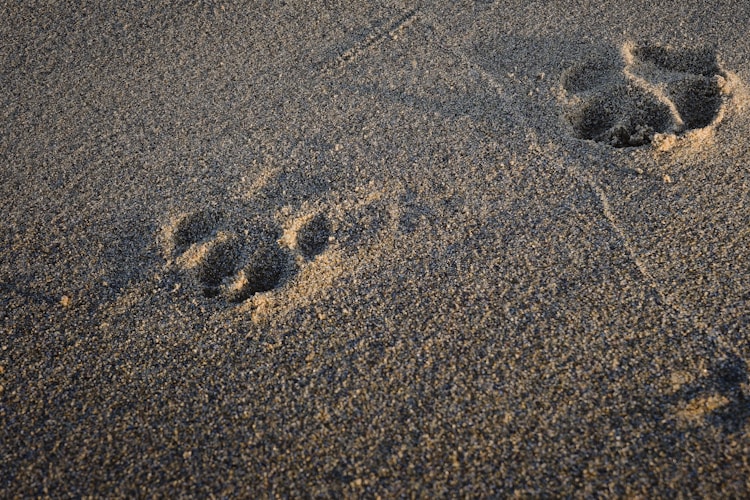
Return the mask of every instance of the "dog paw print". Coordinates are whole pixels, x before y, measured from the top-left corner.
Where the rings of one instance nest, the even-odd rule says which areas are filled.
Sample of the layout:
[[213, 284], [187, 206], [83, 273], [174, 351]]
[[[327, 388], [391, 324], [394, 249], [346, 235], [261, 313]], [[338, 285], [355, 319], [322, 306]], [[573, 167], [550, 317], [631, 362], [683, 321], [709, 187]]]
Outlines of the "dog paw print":
[[693, 130], [714, 126], [720, 121], [730, 88], [728, 74], [720, 65], [715, 52], [709, 49], [679, 49], [664, 45], [626, 44], [622, 50], [622, 60], [592, 59], [576, 65], [563, 74], [562, 83], [566, 99], [566, 117], [577, 138], [599, 142], [616, 148], [637, 147], [652, 144], [659, 145]]
[[259, 293], [269, 292], [278, 288], [295, 275], [299, 267], [325, 250], [329, 240], [330, 224], [326, 216], [321, 213], [305, 219], [283, 238], [279, 240], [280, 232], [274, 225], [260, 223], [242, 228], [218, 211], [202, 210], [180, 215], [174, 218], [162, 230], [162, 245], [168, 262], [188, 274], [202, 295], [209, 298], [221, 298], [229, 302], [241, 302]]

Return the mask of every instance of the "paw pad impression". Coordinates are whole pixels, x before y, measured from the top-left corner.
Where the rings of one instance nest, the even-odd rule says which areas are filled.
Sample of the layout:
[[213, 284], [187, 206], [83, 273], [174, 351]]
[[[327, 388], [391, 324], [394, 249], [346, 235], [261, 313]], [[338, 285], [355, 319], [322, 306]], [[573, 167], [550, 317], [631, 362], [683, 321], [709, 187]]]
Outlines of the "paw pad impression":
[[241, 302], [256, 294], [275, 290], [296, 273], [294, 254], [300, 255], [303, 262], [314, 258], [325, 250], [328, 244], [331, 228], [327, 217], [321, 213], [304, 219], [304, 223], [294, 230], [293, 245], [279, 246], [289, 242], [278, 240], [278, 231], [271, 227], [254, 227], [244, 231], [238, 231], [227, 224], [226, 217], [220, 212], [208, 210], [180, 214], [162, 229], [161, 240], [167, 261], [173, 261], [177, 268], [187, 272], [193, 279], [206, 298], [220, 297], [230, 302]]
[[644, 44], [640, 45], [626, 44], [622, 50], [623, 61], [619, 64], [602, 58], [589, 60], [575, 66], [563, 74], [562, 85], [566, 93], [566, 117], [576, 137], [601, 143], [617, 148], [642, 146], [658, 142], [669, 136], [683, 135], [689, 131], [712, 126], [720, 121], [729, 89], [727, 82], [728, 75], [718, 63], [715, 51], [706, 48], [678, 49], [668, 46]]

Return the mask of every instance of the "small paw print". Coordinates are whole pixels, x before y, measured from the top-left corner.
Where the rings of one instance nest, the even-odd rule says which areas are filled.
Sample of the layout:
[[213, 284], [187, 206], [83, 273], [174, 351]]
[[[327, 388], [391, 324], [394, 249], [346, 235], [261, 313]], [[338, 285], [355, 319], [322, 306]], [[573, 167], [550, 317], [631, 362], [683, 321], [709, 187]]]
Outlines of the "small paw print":
[[165, 256], [169, 262], [188, 275], [202, 295], [208, 298], [220, 298], [230, 302], [241, 302], [259, 293], [269, 292], [279, 288], [297, 273], [300, 260], [310, 260], [325, 250], [329, 240], [330, 224], [325, 214], [317, 214], [302, 223], [285, 239], [279, 239], [280, 231], [271, 224], [257, 225], [240, 230], [236, 221], [232, 221], [221, 212], [208, 209], [177, 215], [163, 228], [161, 238]]

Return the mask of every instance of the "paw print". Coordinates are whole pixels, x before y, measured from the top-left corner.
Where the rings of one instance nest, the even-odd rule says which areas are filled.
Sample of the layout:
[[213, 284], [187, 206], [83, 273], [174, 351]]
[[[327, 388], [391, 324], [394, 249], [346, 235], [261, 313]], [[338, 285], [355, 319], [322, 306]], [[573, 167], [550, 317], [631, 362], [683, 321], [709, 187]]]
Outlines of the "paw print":
[[280, 230], [270, 224], [258, 223], [243, 228], [220, 212], [208, 209], [179, 215], [171, 220], [163, 229], [161, 238], [165, 256], [169, 262], [189, 275], [204, 297], [220, 298], [230, 302], [241, 302], [259, 293], [269, 292], [280, 287], [297, 272], [300, 264], [313, 259], [325, 249], [329, 242], [330, 224], [325, 214], [320, 213], [303, 219], [285, 239], [280, 239]]
[[601, 143], [618, 148], [664, 143], [667, 138], [683, 135], [692, 130], [714, 126], [721, 120], [723, 108], [730, 90], [727, 73], [721, 68], [714, 51], [707, 49], [677, 49], [670, 46], [642, 44], [626, 44], [622, 50], [622, 61], [612, 61], [601, 58], [589, 60], [576, 65], [563, 74], [562, 83], [566, 99], [566, 117], [576, 137]]

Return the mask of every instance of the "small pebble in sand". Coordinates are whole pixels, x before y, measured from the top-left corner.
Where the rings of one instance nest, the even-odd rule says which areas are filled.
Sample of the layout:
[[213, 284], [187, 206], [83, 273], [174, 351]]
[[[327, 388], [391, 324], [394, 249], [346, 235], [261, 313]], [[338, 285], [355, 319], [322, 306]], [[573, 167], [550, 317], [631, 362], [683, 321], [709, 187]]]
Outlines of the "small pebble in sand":
[[69, 296], [65, 295], [63, 295], [60, 301], [60, 303], [63, 307], [67, 308], [68, 307], [72, 304], [72, 300]]

